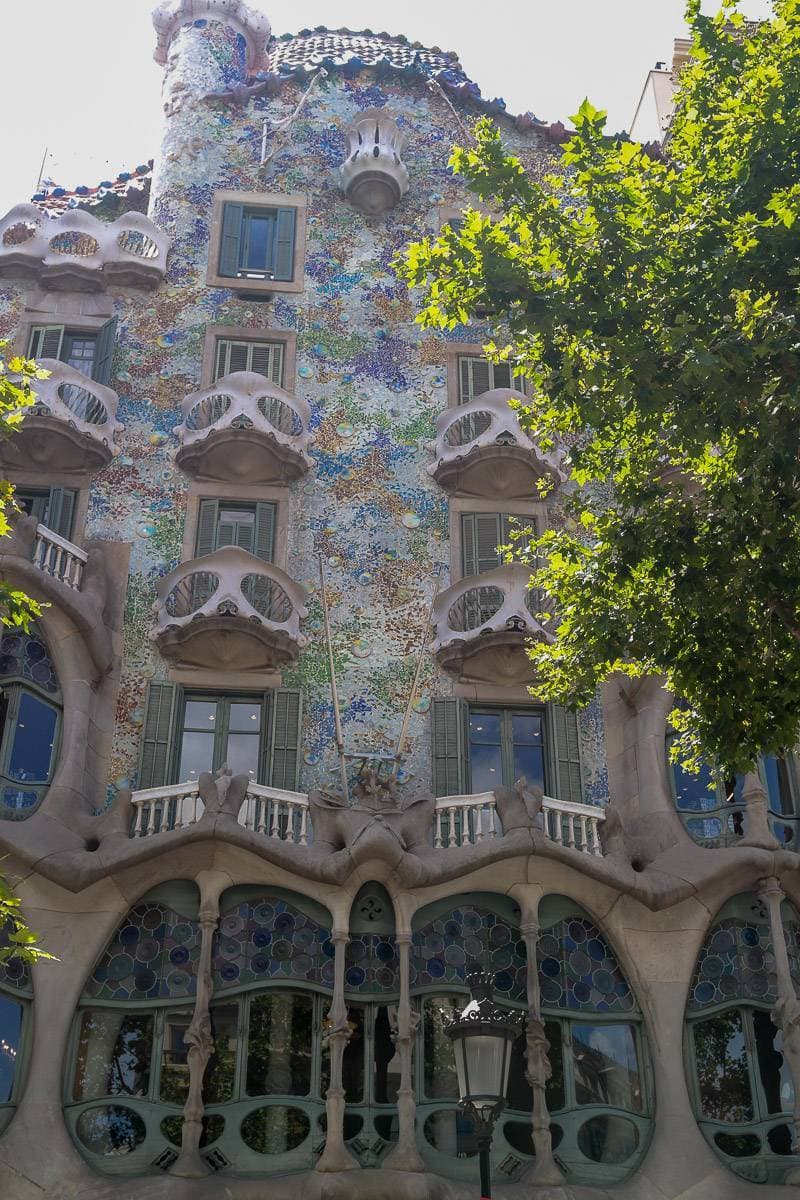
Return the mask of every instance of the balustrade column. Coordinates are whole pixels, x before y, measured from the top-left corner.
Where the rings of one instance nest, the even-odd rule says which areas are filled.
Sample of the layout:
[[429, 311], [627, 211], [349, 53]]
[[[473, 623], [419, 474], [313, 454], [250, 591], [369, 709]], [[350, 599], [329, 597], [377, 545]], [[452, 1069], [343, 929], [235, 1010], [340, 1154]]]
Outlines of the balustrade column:
[[553, 1158], [550, 1120], [546, 1099], [546, 1084], [552, 1073], [548, 1055], [549, 1047], [541, 1015], [537, 955], [539, 928], [538, 918], [529, 916], [521, 923], [521, 932], [526, 946], [527, 962], [526, 976], [528, 1011], [526, 1035], [527, 1043], [527, 1066], [526, 1077], [532, 1089], [533, 1097], [531, 1126], [535, 1155], [535, 1164], [525, 1179], [536, 1184], [555, 1185], [563, 1183], [563, 1176]]
[[334, 945], [334, 988], [331, 1006], [326, 1019], [326, 1039], [329, 1051], [330, 1065], [329, 1086], [326, 1095], [326, 1108], [327, 1126], [325, 1147], [316, 1166], [316, 1171], [331, 1172], [358, 1169], [358, 1164], [344, 1144], [343, 1125], [345, 1110], [345, 1091], [343, 1086], [342, 1073], [344, 1051], [351, 1034], [344, 994], [345, 953], [349, 938], [348, 930], [334, 929], [331, 939]]
[[221, 877], [214, 872], [202, 872], [197, 881], [200, 888], [200, 904], [199, 921], [201, 933], [200, 953], [197, 971], [197, 988], [193, 1017], [183, 1039], [188, 1046], [189, 1088], [183, 1114], [181, 1149], [177, 1159], [170, 1169], [171, 1174], [187, 1178], [202, 1178], [211, 1173], [199, 1153], [204, 1107], [202, 1090], [205, 1070], [214, 1048], [210, 1014], [210, 1004], [213, 988], [211, 970], [213, 938], [219, 919], [219, 898], [223, 887], [231, 881], [226, 877]]
[[410, 964], [411, 932], [407, 931], [395, 935], [399, 958], [400, 980], [399, 1004], [389, 1009], [393, 1041], [400, 1059], [401, 1071], [397, 1102], [399, 1131], [397, 1144], [386, 1158], [385, 1167], [397, 1170], [421, 1172], [426, 1169], [416, 1146], [415, 1120], [416, 1100], [413, 1079], [413, 1049], [420, 1018], [419, 1014], [412, 1006], [410, 995]]
[[[782, 1052], [790, 1070], [794, 1092], [793, 1122], [794, 1132], [792, 1149], [794, 1155], [800, 1154], [800, 1006], [792, 978], [783, 925], [781, 910], [784, 893], [777, 878], [771, 877], [761, 881], [759, 896], [769, 911], [771, 937], [776, 967], [777, 1001], [771, 1013], [772, 1020], [783, 1036]], [[784, 1179], [785, 1184], [800, 1186], [800, 1167], [794, 1167]]]

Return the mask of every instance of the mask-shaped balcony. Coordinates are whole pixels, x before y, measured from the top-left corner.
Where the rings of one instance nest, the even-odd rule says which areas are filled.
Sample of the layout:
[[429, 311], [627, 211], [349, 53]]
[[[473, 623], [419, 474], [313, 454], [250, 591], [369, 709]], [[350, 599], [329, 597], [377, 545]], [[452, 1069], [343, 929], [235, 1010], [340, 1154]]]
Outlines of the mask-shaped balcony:
[[466, 496], [498, 499], [529, 498], [536, 495], [537, 480], [549, 475], [558, 483], [565, 478], [560, 466], [564, 456], [562, 451], [543, 453], [521, 428], [516, 413], [509, 405], [511, 398], [526, 402], [523, 394], [501, 387], [487, 392], [464, 405], [446, 410], [437, 419], [437, 438], [427, 446], [435, 455], [436, 462], [427, 469], [440, 486], [451, 492]]
[[223, 377], [210, 387], [187, 396], [183, 403], [184, 423], [174, 430], [183, 442], [175, 457], [177, 465], [189, 474], [204, 480], [256, 484], [283, 483], [295, 480], [307, 472], [314, 462], [306, 452], [311, 439], [308, 429], [310, 409], [306, 401], [292, 396], [260, 374], [251, 372], [234, 372]]
[[14, 207], [0, 222], [0, 275], [25, 275], [34, 277], [45, 288], [54, 290], [99, 291], [110, 285], [157, 288], [164, 278], [170, 242], [166, 235], [141, 213], [131, 212], [122, 215], [112, 222], [101, 221], [90, 213], [81, 210], [67, 211], [54, 220], [32, 204], [22, 204]]
[[49, 378], [35, 381], [36, 403], [26, 410], [22, 424], [14, 436], [0, 444], [0, 461], [10, 469], [43, 470], [45, 480], [50, 474], [93, 473], [105, 467], [120, 450], [113, 439], [124, 427], [116, 421], [118, 397], [113, 390], [92, 380], [67, 364], [57, 360], [41, 359], [38, 365], [50, 372]]
[[159, 581], [155, 626], [150, 635], [163, 655], [179, 665], [231, 671], [279, 670], [295, 661], [307, 640], [300, 632], [300, 621], [306, 614], [304, 589], [279, 568], [238, 547], [227, 546], [208, 555], [181, 564]]
[[451, 675], [464, 682], [485, 682], [511, 685], [531, 682], [533, 677], [531, 664], [525, 646], [533, 639], [550, 641], [552, 636], [531, 613], [541, 607], [541, 593], [528, 587], [532, 568], [514, 562], [481, 574], [464, 578], [438, 596], [433, 615], [434, 629], [433, 652], [440, 666]]
[[348, 200], [368, 216], [379, 216], [398, 203], [408, 190], [409, 184], [408, 171], [402, 159], [406, 138], [392, 117], [379, 107], [360, 112], [348, 131], [348, 156], [340, 170], [342, 188]]

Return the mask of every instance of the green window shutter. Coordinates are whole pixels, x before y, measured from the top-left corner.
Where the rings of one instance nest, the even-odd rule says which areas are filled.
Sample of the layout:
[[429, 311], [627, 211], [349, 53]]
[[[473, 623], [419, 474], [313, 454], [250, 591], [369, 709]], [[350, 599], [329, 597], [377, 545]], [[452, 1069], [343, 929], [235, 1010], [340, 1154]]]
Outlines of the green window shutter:
[[490, 513], [471, 513], [462, 515], [462, 570], [464, 576], [477, 575], [494, 569], [501, 564], [501, 558], [496, 547], [507, 542], [509, 526], [507, 517], [500, 514]]
[[461, 795], [467, 792], [468, 762], [468, 744], [467, 731], [468, 709], [466, 703], [458, 697], [432, 699], [432, 760], [434, 792], [436, 796]]
[[283, 386], [283, 343], [250, 343], [250, 363], [248, 369], [265, 377], [279, 386]]
[[67, 539], [71, 537], [75, 506], [77, 494], [74, 490], [54, 486], [50, 490], [45, 517], [43, 523], [54, 532]]
[[271, 733], [268, 750], [269, 770], [269, 786], [294, 791], [298, 789], [300, 754], [302, 711], [302, 693], [298, 690], [281, 688], [272, 693], [271, 718]]
[[556, 787], [556, 798], [567, 802], [583, 803], [583, 794], [578, 715], [559, 705], [549, 704], [547, 708], [547, 718], [551, 732], [550, 741], [553, 748], [554, 760], [549, 775]]
[[259, 501], [256, 506], [255, 543], [253, 552], [257, 557], [267, 562], [274, 562], [274, 550], [276, 515], [276, 504]]
[[464, 356], [459, 359], [460, 403], [465, 404], [495, 386], [492, 381], [492, 365], [484, 358], [472, 356]]
[[204, 499], [200, 501], [199, 508], [196, 539], [196, 557], [202, 557], [212, 553], [216, 549], [217, 541], [218, 501], [213, 499]]
[[250, 359], [250, 354], [251, 344], [246, 342], [228, 342], [229, 349], [227, 373], [252, 370]]
[[117, 318], [113, 317], [99, 329], [96, 340], [94, 361], [92, 367], [92, 378], [101, 385], [109, 386], [112, 373], [113, 358], [116, 342]]
[[229, 363], [230, 351], [232, 344], [228, 339], [217, 339], [215, 360], [214, 377], [215, 381], [230, 373]]
[[496, 364], [490, 364], [490, 369], [492, 373], [492, 388], [512, 388], [514, 384], [511, 372], [511, 367], [509, 363], [500, 363]]
[[244, 215], [244, 205], [227, 202], [223, 206], [223, 213], [218, 272], [223, 277], [237, 278], [240, 266], [241, 244]]
[[43, 358], [56, 359], [60, 358], [64, 336], [64, 325], [56, 326], [36, 326], [31, 329], [28, 350], [28, 357], [35, 359]]
[[277, 212], [275, 237], [274, 242], [274, 256], [273, 279], [288, 281], [293, 279], [294, 267], [294, 253], [297, 210], [293, 208], [279, 208]]
[[145, 711], [138, 777], [138, 787], [142, 789], [163, 786], [169, 782], [171, 744], [177, 686], [171, 684], [150, 682], [148, 689]]

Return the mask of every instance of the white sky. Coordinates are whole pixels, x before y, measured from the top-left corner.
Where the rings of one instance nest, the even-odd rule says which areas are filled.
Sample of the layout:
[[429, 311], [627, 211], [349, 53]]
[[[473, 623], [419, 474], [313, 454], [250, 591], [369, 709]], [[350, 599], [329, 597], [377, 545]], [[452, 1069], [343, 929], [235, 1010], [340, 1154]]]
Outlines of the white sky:
[[[673, 39], [684, 31], [682, 0], [406, 0], [405, 4], [378, 4], [373, 0], [250, 0], [268, 14], [275, 34], [321, 25], [401, 33], [428, 46], [457, 51], [466, 72], [480, 86], [484, 97], [502, 96], [513, 113], [530, 110], [545, 120], [567, 119], [585, 95], [608, 112], [611, 131], [629, 127], [647, 70], [658, 60], [669, 60]], [[0, 75], [0, 109], [3, 127], [0, 214], [31, 197], [46, 146], [49, 153], [43, 174], [64, 187], [91, 186], [157, 156], [159, 148], [161, 70], [152, 59], [155, 37], [149, 16], [155, 0], [0, 0], [3, 22], [3, 63]], [[743, 0], [742, 9], [750, 19], [768, 15], [769, 0]]]

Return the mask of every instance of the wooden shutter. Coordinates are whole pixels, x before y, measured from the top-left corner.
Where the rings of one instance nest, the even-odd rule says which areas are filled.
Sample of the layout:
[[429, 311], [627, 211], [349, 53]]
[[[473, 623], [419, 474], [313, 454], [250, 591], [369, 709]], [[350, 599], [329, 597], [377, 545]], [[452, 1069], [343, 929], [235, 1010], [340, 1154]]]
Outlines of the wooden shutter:
[[174, 684], [150, 682], [148, 689], [145, 711], [138, 777], [138, 787], [142, 789], [163, 786], [169, 782], [172, 734], [175, 708], [176, 688]]
[[225, 201], [223, 205], [223, 211], [219, 261], [219, 276], [237, 278], [240, 264], [242, 230], [244, 215], [244, 205]]
[[28, 357], [35, 359], [47, 358], [52, 359], [60, 359], [65, 330], [63, 325], [54, 325], [52, 326], [36, 326], [31, 329], [28, 350]]
[[214, 374], [214, 382], [229, 373], [228, 361], [230, 352], [231, 342], [226, 339], [217, 339], [216, 346]]
[[74, 490], [54, 486], [50, 490], [45, 519], [43, 523], [54, 532], [67, 539], [71, 538], [75, 505], [77, 494]]
[[268, 502], [258, 502], [256, 506], [255, 541], [253, 552], [257, 557], [267, 562], [274, 562], [274, 550], [276, 515], [276, 505]]
[[467, 793], [468, 763], [468, 737], [467, 733], [468, 711], [466, 703], [460, 697], [434, 698], [432, 704], [432, 761], [434, 794], [438, 796], [461, 795]]
[[212, 553], [216, 548], [218, 513], [218, 501], [214, 499], [202, 499], [199, 504], [196, 543], [196, 557], [202, 557]]
[[556, 798], [567, 802], [583, 803], [583, 794], [578, 715], [559, 705], [549, 704], [547, 708], [547, 720], [551, 731], [550, 738], [554, 756], [553, 769], [548, 773], [556, 788]]
[[294, 269], [294, 257], [295, 233], [297, 210], [293, 208], [278, 208], [276, 214], [276, 224], [274, 241], [273, 266], [273, 279], [289, 281], [293, 279]]
[[459, 403], [465, 404], [492, 388], [491, 364], [484, 358], [473, 356], [462, 356], [459, 360], [459, 372], [460, 390]]
[[298, 690], [281, 688], [272, 692], [270, 741], [268, 749], [269, 771], [269, 786], [294, 791], [298, 789], [302, 712], [302, 693]]
[[259, 343], [250, 344], [250, 363], [247, 369], [264, 376], [279, 386], [283, 386], [283, 342], [269, 342]]
[[113, 357], [116, 344], [117, 318], [113, 317], [99, 329], [95, 347], [95, 355], [92, 367], [92, 378], [98, 383], [109, 386], [112, 374]]
[[234, 342], [232, 341], [228, 343], [229, 351], [226, 373], [231, 373], [239, 371], [247, 371], [251, 370], [250, 357], [250, 344], [246, 342]]
[[514, 382], [511, 371], [511, 367], [509, 363], [488, 364], [492, 375], [492, 388], [514, 388]]
[[465, 577], [480, 574], [494, 569], [501, 564], [501, 558], [496, 548], [508, 540], [508, 517], [494, 513], [471, 513], [462, 515], [462, 572]]

